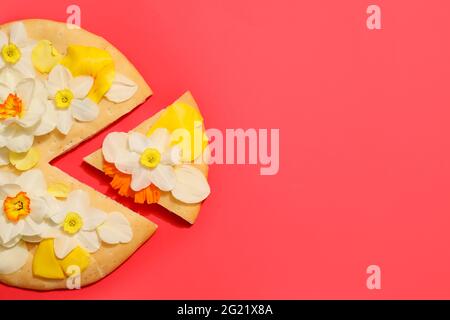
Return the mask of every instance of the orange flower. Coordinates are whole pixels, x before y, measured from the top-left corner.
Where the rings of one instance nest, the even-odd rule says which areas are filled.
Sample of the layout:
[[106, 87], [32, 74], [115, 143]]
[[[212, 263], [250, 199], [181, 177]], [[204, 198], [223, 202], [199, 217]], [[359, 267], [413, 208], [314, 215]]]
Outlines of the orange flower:
[[10, 118], [18, 116], [22, 116], [23, 111], [23, 105], [22, 101], [17, 95], [13, 94], [9, 94], [7, 98], [2, 105], [1, 103], [0, 106], [0, 120], [4, 120]]
[[153, 184], [142, 190], [137, 192], [132, 190], [130, 186], [131, 184], [131, 175], [125, 174], [121, 172], [111, 163], [104, 161], [103, 164], [103, 170], [106, 175], [113, 178], [110, 184], [114, 190], [118, 190], [118, 193], [123, 196], [133, 198], [135, 203], [143, 204], [144, 203], [150, 204], [158, 202], [160, 198], [160, 190]]
[[25, 217], [31, 213], [30, 204], [30, 200], [25, 192], [20, 192], [14, 197], [7, 197], [4, 201], [4, 212], [9, 220], [15, 222], [19, 221], [19, 219]]

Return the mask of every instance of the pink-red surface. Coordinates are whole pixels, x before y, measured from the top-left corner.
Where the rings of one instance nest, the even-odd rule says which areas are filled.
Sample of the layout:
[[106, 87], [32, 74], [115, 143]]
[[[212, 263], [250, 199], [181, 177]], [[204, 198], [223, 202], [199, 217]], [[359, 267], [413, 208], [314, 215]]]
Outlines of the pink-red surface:
[[[249, 1], [209, 0], [175, 1], [171, 0], [87, 1], [19, 0], [1, 5], [0, 22], [29, 18], [43, 18], [66, 21], [66, 7], [74, 3], [81, 7], [82, 27], [106, 38], [120, 49], [137, 67], [154, 90], [154, 96], [133, 112], [68, 155], [56, 160], [54, 164], [82, 181], [122, 202], [156, 222], [160, 227], [155, 236], [115, 272], [95, 285], [75, 291], [41, 293], [0, 286], [0, 298], [55, 299], [125, 298], [148, 299], [187, 298], [450, 298], [450, 3], [444, 0], [422, 1], [349, 0], [345, 1]], [[127, 131], [190, 89], [201, 107], [208, 128], [280, 128], [280, 172], [274, 176], [260, 176], [258, 166], [218, 165], [211, 167], [210, 183], [213, 193], [204, 205], [197, 223], [192, 227], [159, 207], [143, 208], [116, 196], [108, 186], [108, 179], [82, 163], [82, 158], [99, 147], [107, 132], [114, 130]], [[375, 3], [382, 8], [382, 30], [370, 31], [366, 28], [366, 7]], [[366, 267], [373, 264], [380, 265], [382, 274], [382, 290], [368, 290], [366, 286]]]

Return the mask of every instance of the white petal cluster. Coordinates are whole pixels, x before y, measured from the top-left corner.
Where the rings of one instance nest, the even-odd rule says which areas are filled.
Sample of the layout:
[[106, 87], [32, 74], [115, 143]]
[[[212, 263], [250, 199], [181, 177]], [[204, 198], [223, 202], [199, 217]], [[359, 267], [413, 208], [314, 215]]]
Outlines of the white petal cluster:
[[[149, 137], [137, 132], [126, 133], [114, 132], [109, 134], [105, 139], [103, 143], [102, 150], [104, 158], [107, 162], [113, 163], [120, 172], [131, 175], [131, 189], [134, 191], [140, 191], [153, 184], [158, 188], [163, 191], [171, 192], [174, 197], [180, 201], [186, 203], [198, 203], [204, 200], [210, 193], [210, 187], [205, 177], [202, 172], [190, 163], [182, 163], [181, 156], [181, 149], [178, 145], [172, 146], [170, 142], [171, 139], [168, 130], [164, 128], [158, 128]], [[145, 157], [149, 149], [158, 159], [154, 166], [145, 165]]]
[[[29, 151], [33, 144], [35, 137], [45, 135], [56, 129], [65, 136], [70, 132], [74, 121], [83, 122], [95, 121], [99, 114], [99, 106], [87, 96], [94, 85], [94, 79], [89, 76], [83, 76], [73, 77], [70, 71], [62, 65], [56, 65], [45, 80], [43, 75], [38, 76], [32, 62], [32, 53], [37, 41], [28, 38], [27, 32], [24, 24], [20, 22], [11, 25], [8, 34], [0, 30], [0, 166], [9, 164], [8, 152], [23, 153]], [[120, 103], [131, 98], [137, 92], [137, 84], [117, 72], [111, 87], [104, 97], [113, 103]]]
[[[119, 212], [106, 213], [90, 206], [89, 196], [85, 191], [79, 190], [72, 191], [65, 200], [58, 200], [49, 194], [43, 173], [39, 170], [33, 169], [18, 176], [10, 173], [0, 172], [0, 274], [8, 274], [17, 271], [26, 263], [29, 254], [25, 242], [38, 243], [44, 239], [54, 239], [54, 247], [56, 258], [63, 259], [78, 246], [92, 253], [99, 249], [102, 241], [109, 244], [129, 243], [133, 235], [129, 221]], [[21, 211], [22, 216], [12, 220], [10, 215]], [[72, 224], [71, 217], [76, 217], [76, 223]]]

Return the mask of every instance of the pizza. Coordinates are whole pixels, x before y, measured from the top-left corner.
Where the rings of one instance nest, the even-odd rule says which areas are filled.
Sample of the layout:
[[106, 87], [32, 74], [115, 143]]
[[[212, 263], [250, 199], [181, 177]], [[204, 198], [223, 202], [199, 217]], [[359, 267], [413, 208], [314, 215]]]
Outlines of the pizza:
[[[38, 290], [67, 289], [67, 280], [75, 276], [79, 277], [81, 286], [89, 285], [103, 278], [118, 267], [155, 233], [156, 224], [82, 183], [50, 164], [51, 160], [67, 152], [120, 118], [141, 104], [152, 95], [152, 91], [141, 75], [122, 53], [104, 39], [85, 30], [69, 28], [65, 23], [33, 19], [13, 22], [0, 26], [0, 207], [0, 282], [17, 287]], [[191, 94], [187, 93], [171, 105], [145, 120], [141, 125], [131, 132], [110, 132], [105, 139], [101, 149], [84, 159], [109, 177], [112, 186], [120, 195], [131, 198], [141, 205], [161, 205], [190, 223], [195, 223], [202, 203], [211, 194], [207, 178], [208, 142], [202, 116]]]

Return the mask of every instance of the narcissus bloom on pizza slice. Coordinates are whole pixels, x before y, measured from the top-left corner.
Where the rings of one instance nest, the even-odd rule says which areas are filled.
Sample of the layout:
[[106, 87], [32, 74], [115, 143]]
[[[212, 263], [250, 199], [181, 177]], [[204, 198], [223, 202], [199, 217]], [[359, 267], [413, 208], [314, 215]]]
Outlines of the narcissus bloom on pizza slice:
[[60, 132], [67, 135], [72, 127], [73, 119], [83, 122], [87, 122], [95, 120], [98, 116], [99, 112], [99, 108], [96, 103], [89, 98], [87, 96], [93, 85], [94, 79], [89, 76], [81, 76], [73, 77], [70, 71], [62, 65], [56, 65], [49, 74], [46, 84], [49, 99], [53, 108], [48, 113], [47, 117], [56, 115], [56, 121], [55, 125]]
[[40, 241], [43, 233], [48, 231], [50, 227], [45, 220], [48, 214], [51, 214], [56, 208], [56, 200], [47, 193], [47, 187], [42, 172], [38, 170], [30, 170], [19, 176], [9, 173], [0, 172], [0, 204], [1, 208], [0, 215], [0, 274], [10, 273], [20, 269], [25, 262], [28, 254], [24, 257], [24, 248], [23, 241], [33, 242]]
[[131, 175], [131, 190], [136, 191], [142, 190], [153, 184], [162, 191], [171, 192], [174, 197], [179, 200], [186, 203], [198, 203], [204, 200], [210, 193], [210, 188], [206, 179], [202, 172], [189, 163], [183, 163], [181, 155], [181, 147], [178, 145], [171, 146], [171, 138], [167, 129], [163, 128], [158, 128], [148, 137], [140, 133], [135, 132], [127, 133], [119, 133], [115, 132], [108, 135], [104, 140], [102, 150], [104, 158], [108, 163], [113, 163], [118, 170], [125, 174]]
[[46, 110], [45, 89], [42, 81], [28, 78], [24, 79], [17, 73], [13, 70], [5, 69], [0, 72], [0, 148], [6, 147], [8, 150], [19, 153], [26, 152], [31, 148], [35, 136], [39, 136], [48, 133], [50, 130], [41, 124], [41, 119]]
[[59, 210], [49, 218], [58, 225], [42, 237], [54, 238], [54, 249], [57, 258], [63, 259], [76, 248], [80, 247], [91, 253], [95, 252], [101, 247], [101, 241], [111, 244], [124, 243], [131, 241], [132, 237], [132, 231], [128, 221], [119, 213], [114, 213], [108, 214], [98, 209], [91, 207], [89, 197], [85, 191], [79, 190], [75, 190], [70, 193], [66, 201], [61, 203]]
[[0, 31], [0, 69], [7, 68], [17, 71], [25, 77], [34, 77], [35, 73], [32, 63], [31, 54], [36, 42], [28, 37], [24, 24], [20, 22], [10, 25], [9, 37], [4, 31]]
[[[90, 206], [90, 200], [87, 192], [80, 190], [75, 190], [69, 193], [66, 200], [58, 200], [50, 193], [45, 181], [43, 174], [40, 170], [32, 169], [18, 176], [12, 173], [0, 172], [0, 274], [7, 274], [16, 272], [25, 264], [28, 258], [28, 250], [25, 243], [38, 244], [37, 255], [33, 261], [33, 273], [38, 276], [56, 279], [65, 274], [67, 266], [72, 262], [82, 259], [83, 270], [88, 262], [89, 253], [93, 253], [100, 249], [102, 242], [113, 245], [130, 242], [133, 237], [133, 233], [129, 221], [119, 212], [106, 213]], [[56, 268], [45, 265], [50, 260], [53, 255]]]

